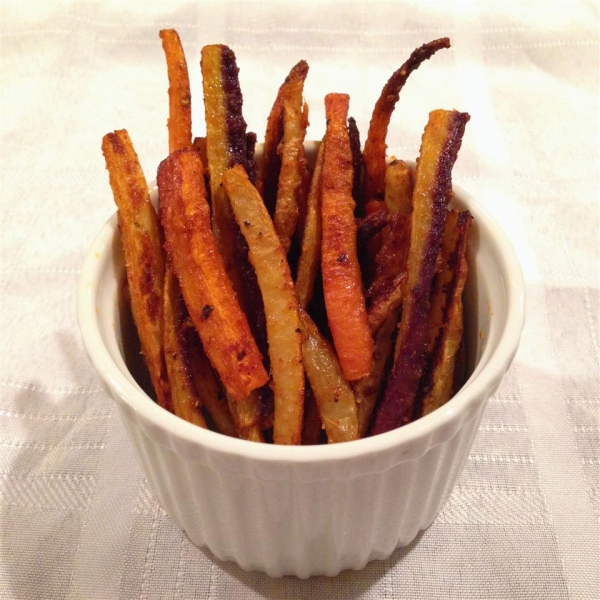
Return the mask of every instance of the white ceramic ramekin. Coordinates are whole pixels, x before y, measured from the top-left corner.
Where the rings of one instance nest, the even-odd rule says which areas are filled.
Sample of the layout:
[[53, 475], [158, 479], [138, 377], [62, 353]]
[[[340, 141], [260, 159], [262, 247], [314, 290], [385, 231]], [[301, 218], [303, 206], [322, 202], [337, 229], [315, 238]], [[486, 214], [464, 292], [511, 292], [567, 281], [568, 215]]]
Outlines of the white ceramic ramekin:
[[470, 272], [465, 297], [465, 329], [470, 378], [458, 394], [439, 410], [400, 429], [359, 441], [327, 446], [281, 447], [234, 439], [196, 427], [163, 410], [146, 395], [125, 366], [119, 297], [124, 274], [124, 266], [115, 215], [109, 220], [91, 246], [81, 274], [78, 299], [78, 316], [86, 351], [113, 398], [148, 481], [162, 506], [196, 545], [207, 546], [218, 558], [237, 562], [243, 569], [264, 571], [272, 576], [294, 575], [303, 578], [313, 575], [333, 576], [346, 569], [362, 569], [370, 560], [387, 558], [397, 547], [410, 543], [419, 531], [430, 526], [454, 485], [466, 461], [488, 398], [495, 393], [516, 352], [524, 322], [524, 283], [521, 269], [510, 242], [491, 218], [472, 197], [455, 185], [454, 206], [469, 209], [474, 217], [469, 254]]

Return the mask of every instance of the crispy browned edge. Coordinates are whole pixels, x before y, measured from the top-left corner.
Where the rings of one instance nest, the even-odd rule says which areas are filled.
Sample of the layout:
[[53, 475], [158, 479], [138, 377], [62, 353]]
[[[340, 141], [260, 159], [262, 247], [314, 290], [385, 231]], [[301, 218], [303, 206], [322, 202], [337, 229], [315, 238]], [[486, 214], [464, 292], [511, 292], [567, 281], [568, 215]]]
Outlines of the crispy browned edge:
[[400, 214], [390, 216], [379, 251], [375, 254], [373, 280], [368, 290], [367, 295], [371, 304], [375, 304], [390, 293], [395, 281], [406, 269], [406, 264], [410, 245], [411, 225], [410, 217]]

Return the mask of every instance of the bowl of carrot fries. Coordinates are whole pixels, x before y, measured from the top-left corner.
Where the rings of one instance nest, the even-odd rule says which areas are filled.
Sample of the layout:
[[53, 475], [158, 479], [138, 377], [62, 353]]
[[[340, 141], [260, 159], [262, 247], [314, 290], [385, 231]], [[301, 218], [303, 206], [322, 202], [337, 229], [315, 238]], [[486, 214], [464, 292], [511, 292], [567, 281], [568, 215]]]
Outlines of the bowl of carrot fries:
[[347, 94], [325, 93], [326, 133], [321, 141], [307, 141], [308, 111], [302, 94], [310, 67], [304, 60], [294, 65], [277, 92], [268, 116], [263, 144], [246, 127], [235, 53], [225, 45], [205, 46], [200, 53], [207, 135], [194, 139], [191, 128], [191, 95], [183, 47], [174, 29], [159, 32], [167, 62], [169, 97], [168, 147], [153, 182], [148, 183], [127, 130], [106, 133], [101, 144], [117, 211], [91, 245], [79, 283], [78, 317], [87, 353], [112, 398], [154, 494], [171, 518], [198, 546], [206, 546], [219, 558], [275, 576], [337, 575], [343, 569], [362, 569], [370, 560], [386, 558], [433, 522], [464, 466], [488, 399], [495, 393], [516, 352], [524, 320], [524, 283], [518, 260], [506, 236], [475, 199], [451, 180], [469, 117], [466, 112], [438, 109], [429, 113], [417, 162], [386, 157], [385, 138], [394, 106], [411, 72], [451, 43], [444, 37], [417, 48], [384, 85], [363, 146]]

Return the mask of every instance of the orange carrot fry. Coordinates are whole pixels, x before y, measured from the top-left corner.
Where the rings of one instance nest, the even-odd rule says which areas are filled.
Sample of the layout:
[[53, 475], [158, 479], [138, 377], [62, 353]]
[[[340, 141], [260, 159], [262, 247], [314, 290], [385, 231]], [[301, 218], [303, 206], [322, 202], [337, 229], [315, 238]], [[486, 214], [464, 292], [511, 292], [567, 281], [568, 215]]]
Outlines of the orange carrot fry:
[[370, 372], [374, 342], [368, 324], [357, 252], [357, 229], [354, 217], [355, 202], [352, 197], [352, 183], [353, 175], [351, 150], [346, 122], [349, 102], [349, 96], [342, 94], [328, 94], [325, 99], [327, 126], [325, 140], [325, 150], [322, 177], [322, 256], [321, 260], [324, 295], [328, 320], [334, 343], [345, 377], [350, 381], [362, 378]]
[[115, 202], [118, 208], [118, 220], [123, 244], [133, 317], [139, 336], [142, 350], [159, 405], [171, 411], [170, 393], [164, 355], [163, 324], [163, 301], [164, 265], [159, 228], [156, 213], [151, 203], [145, 178], [127, 131], [120, 130], [105, 135], [102, 141], [102, 150], [104, 155]]
[[384, 397], [377, 410], [372, 433], [383, 433], [407, 423], [412, 417], [416, 392], [424, 365], [424, 350], [427, 342], [431, 287], [445, 224], [448, 203], [451, 195], [451, 172], [459, 150], [469, 114], [454, 111], [436, 110], [431, 113], [423, 135], [414, 190], [410, 248], [407, 263], [407, 291], [404, 298], [402, 318], [396, 345], [397, 350], [394, 365], [388, 381]]
[[308, 196], [307, 211], [301, 246], [301, 253], [298, 263], [296, 279], [296, 291], [299, 304], [305, 310], [312, 297], [314, 282], [319, 267], [321, 247], [321, 211], [322, 173], [325, 143], [321, 143], [319, 149]]
[[414, 50], [408, 60], [393, 74], [384, 87], [374, 109], [363, 153], [363, 160], [365, 168], [364, 187], [366, 200], [375, 199], [382, 200], [384, 196], [386, 161], [386, 136], [392, 113], [399, 98], [400, 93], [410, 74], [440, 49], [450, 47], [450, 42], [448, 38], [443, 38], [429, 42]]
[[207, 203], [203, 175], [203, 166], [198, 152], [191, 149], [178, 151], [172, 154], [160, 164], [158, 171], [158, 183], [162, 225], [165, 233], [167, 251], [172, 261], [174, 270], [179, 281], [190, 316], [199, 334], [206, 353], [228, 392], [236, 399], [245, 398], [254, 389], [266, 383], [268, 376], [262, 364], [262, 357], [251, 334], [247, 319], [241, 310], [210, 227], [210, 210]]
[[159, 32], [166, 58], [169, 82], [169, 117], [168, 121], [169, 143], [169, 153], [188, 147], [192, 144], [191, 121], [191, 96], [188, 72], [186, 60], [178, 33], [172, 29], [166, 29]]
[[164, 297], [164, 341], [166, 365], [170, 384], [173, 412], [179, 417], [203, 428], [207, 427], [202, 411], [202, 403], [195, 387], [189, 365], [189, 359], [185, 341], [184, 322], [188, 318], [178, 282], [169, 263], [165, 272]]
[[243, 168], [238, 165], [224, 173], [223, 183], [230, 200], [237, 221], [249, 247], [249, 259], [255, 270], [263, 299], [266, 317], [267, 333], [274, 397], [274, 414], [273, 437], [275, 444], [297, 444], [301, 443], [302, 419], [304, 400], [304, 377], [297, 301], [293, 282], [283, 247], [260, 195], [250, 182]]

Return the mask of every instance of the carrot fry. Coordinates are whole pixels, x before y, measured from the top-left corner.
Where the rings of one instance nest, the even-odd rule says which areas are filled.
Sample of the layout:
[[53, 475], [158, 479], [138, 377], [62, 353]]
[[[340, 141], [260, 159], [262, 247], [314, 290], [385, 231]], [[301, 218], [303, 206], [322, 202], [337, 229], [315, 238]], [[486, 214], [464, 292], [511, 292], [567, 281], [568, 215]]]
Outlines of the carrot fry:
[[390, 120], [401, 91], [410, 74], [440, 49], [450, 47], [450, 39], [442, 38], [430, 42], [414, 50], [408, 59], [390, 78], [384, 87], [374, 109], [363, 153], [363, 160], [365, 168], [364, 189], [365, 200], [376, 199], [383, 199], [384, 195], [387, 145], [385, 141]]
[[357, 439], [358, 435], [357, 404], [353, 390], [343, 375], [340, 364], [332, 347], [323, 337], [314, 323], [304, 311], [300, 308], [300, 320], [302, 332], [302, 345], [305, 371], [316, 400], [322, 422], [325, 428], [329, 443], [347, 441]]
[[398, 160], [394, 160], [386, 167], [385, 178], [385, 204], [390, 214], [400, 214], [407, 217], [410, 217], [412, 210], [413, 176], [411, 169], [404, 161]]
[[305, 404], [303, 420], [302, 437], [302, 445], [315, 445], [320, 443], [322, 428], [322, 424], [315, 398], [309, 383], [306, 381], [305, 390]]
[[173, 411], [176, 415], [193, 424], [206, 428], [206, 422], [202, 413], [202, 403], [193, 382], [189, 365], [189, 360], [183, 332], [184, 323], [188, 316], [181, 295], [179, 284], [173, 272], [171, 265], [167, 264], [164, 283], [164, 341], [166, 365], [171, 391]]
[[352, 156], [353, 174], [353, 182], [352, 195], [355, 201], [356, 205], [355, 213], [357, 217], [361, 217], [365, 216], [364, 198], [362, 192], [362, 155], [359, 131], [354, 118], [350, 117], [348, 120], [348, 129]]
[[247, 159], [248, 154], [245, 122], [242, 115], [242, 96], [238, 79], [238, 70], [233, 52], [227, 46], [219, 45], [203, 46], [201, 53], [201, 66], [203, 82], [206, 126], [207, 130], [206, 141], [212, 205], [212, 225], [220, 253], [223, 257], [227, 271], [237, 292], [241, 297], [243, 286], [235, 266], [238, 257], [236, 253], [236, 236], [237, 226], [226, 194], [221, 184], [224, 172], [235, 164], [242, 164], [246, 169], [249, 165]]
[[371, 305], [368, 312], [368, 322], [372, 332], [376, 333], [393, 311], [394, 312], [401, 306], [406, 290], [406, 285], [407, 275], [404, 271], [402, 274], [398, 275], [387, 292], [379, 296]]
[[451, 172], [459, 150], [469, 114], [454, 111], [436, 110], [431, 113], [423, 135], [414, 191], [410, 249], [407, 264], [407, 291], [403, 304], [403, 313], [396, 345], [397, 353], [384, 397], [378, 408], [372, 430], [373, 434], [382, 433], [400, 426], [409, 421], [412, 415], [415, 396], [424, 365], [424, 351], [427, 340], [430, 291], [437, 257], [441, 244], [451, 190]]
[[191, 122], [191, 96], [188, 72], [186, 60], [178, 33], [172, 29], [166, 29], [159, 32], [166, 58], [169, 82], [169, 116], [168, 120], [169, 148], [170, 153], [180, 149], [189, 147], [192, 143]]
[[357, 219], [357, 242], [359, 247], [366, 245], [368, 241], [380, 232], [388, 223], [389, 219], [388, 211], [381, 209], [369, 213], [366, 217]]
[[325, 143], [321, 143], [319, 148], [308, 197], [307, 212], [301, 246], [301, 252], [297, 268], [296, 283], [296, 291], [299, 303], [305, 310], [312, 297], [314, 282], [319, 267], [321, 247], [321, 211], [322, 173]]
[[248, 397], [238, 400], [234, 399], [228, 393], [227, 401], [240, 438], [257, 442], [265, 442], [260, 427], [261, 414], [260, 411], [260, 401], [255, 392], [252, 392]]
[[277, 151], [284, 133], [283, 116], [283, 101], [288, 85], [298, 81], [304, 82], [308, 73], [309, 67], [306, 61], [302, 60], [293, 67], [278, 91], [275, 101], [268, 117], [263, 150], [262, 170], [257, 180], [257, 187], [263, 198], [268, 211], [272, 215], [275, 209], [279, 176], [281, 165], [281, 158]]
[[283, 96], [283, 136], [278, 151], [281, 157], [281, 163], [273, 223], [286, 255], [289, 251], [292, 237], [295, 233], [299, 218], [300, 206], [305, 205], [305, 198], [301, 198], [305, 194], [304, 181], [307, 162], [304, 153], [304, 140], [306, 132], [307, 122], [303, 115], [303, 102], [302, 98], [304, 81], [299, 79], [287, 84]]
[[239, 437], [230, 411], [225, 400], [225, 394], [204, 350], [196, 330], [190, 320], [186, 330], [187, 338], [187, 346], [190, 370], [195, 387], [201, 399], [204, 408], [219, 433], [232, 437]]
[[389, 225], [384, 234], [383, 242], [375, 257], [375, 264], [373, 280], [367, 292], [372, 304], [378, 302], [380, 297], [384, 297], [390, 294], [396, 280], [406, 269], [406, 264], [410, 243], [410, 218], [400, 214], [394, 214], [389, 220]]
[[198, 152], [191, 149], [177, 151], [161, 163], [158, 170], [158, 183], [162, 225], [165, 232], [167, 250], [180, 283], [186, 305], [208, 356], [228, 392], [236, 399], [245, 398], [254, 389], [264, 384], [269, 379], [262, 363], [262, 357], [251, 334], [247, 319], [240, 308], [210, 226], [210, 211], [207, 203], [203, 175], [203, 166]]
[[468, 211], [460, 212], [453, 210], [448, 215], [441, 251], [443, 266], [441, 271], [434, 280], [432, 295], [432, 309], [434, 304], [443, 306], [441, 328], [437, 328], [437, 332], [431, 367], [425, 378], [422, 406], [422, 416], [426, 415], [443, 405], [451, 396], [457, 352], [461, 343], [463, 327], [463, 316], [462, 295], [468, 272], [466, 253], [469, 229], [472, 218]]
[[118, 208], [118, 220], [123, 244], [133, 317], [139, 336], [142, 350], [159, 405], [171, 411], [170, 392], [164, 354], [163, 329], [163, 301], [164, 265], [159, 228], [156, 213], [150, 201], [147, 184], [136, 154], [126, 129], [104, 135], [102, 142], [102, 150], [104, 155], [115, 202]]
[[322, 182], [322, 255], [321, 259], [324, 295], [328, 320], [334, 343], [345, 377], [350, 381], [362, 378], [370, 372], [374, 342], [368, 325], [360, 269], [357, 256], [356, 227], [354, 212], [355, 203], [352, 197], [352, 181], [353, 177], [352, 160], [348, 131], [346, 126], [349, 98], [346, 94], [328, 94], [325, 99], [327, 124]]
[[293, 282], [283, 247], [260, 195], [251, 183], [242, 167], [238, 165], [224, 173], [223, 183], [230, 200], [237, 221], [249, 247], [249, 260], [255, 269], [265, 308], [268, 342], [272, 376], [271, 386], [274, 393], [274, 414], [273, 437], [275, 444], [297, 444], [301, 443], [302, 419], [304, 400], [304, 377], [297, 301]]
[[[252, 334], [262, 354], [266, 358], [266, 329], [263, 304], [254, 271], [247, 259], [248, 247], [235, 220], [229, 199], [222, 184], [223, 173], [232, 165], [241, 164], [251, 178], [254, 172], [253, 152], [255, 139], [252, 134], [246, 132], [246, 124], [242, 112], [243, 99], [239, 83], [238, 70], [234, 53], [225, 45], [210, 45], [202, 48], [201, 54], [206, 126], [207, 130], [206, 141], [211, 194], [212, 226], [225, 267], [241, 306], [247, 316]], [[246, 402], [260, 401], [258, 396], [246, 394]], [[252, 413], [261, 410], [258, 406], [253, 408]], [[268, 358], [264, 366], [269, 369]]]
[[368, 376], [356, 382], [353, 386], [357, 401], [359, 437], [364, 437], [367, 432], [375, 406], [380, 395], [387, 363], [391, 356], [398, 320], [399, 310], [393, 310], [387, 317], [375, 335], [374, 344], [373, 363], [371, 371]]

